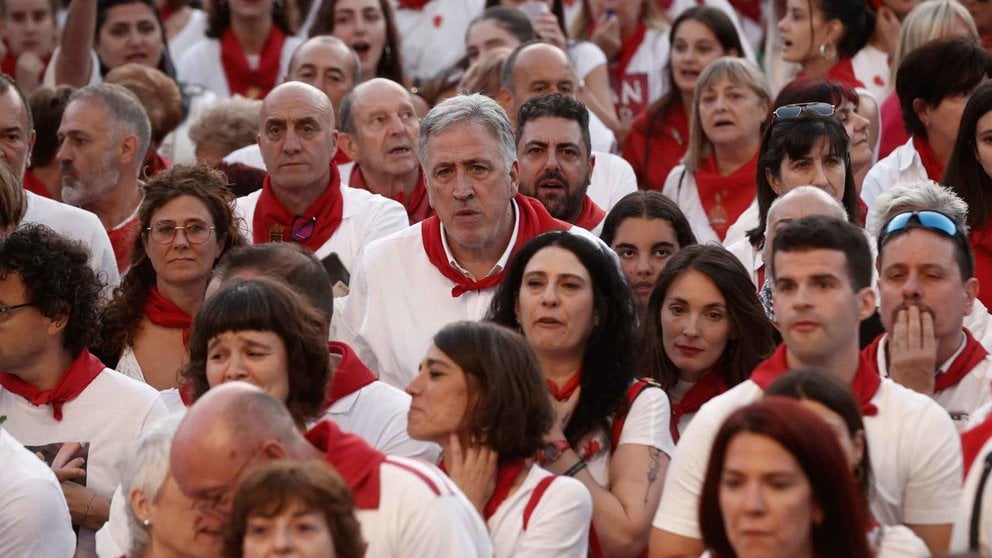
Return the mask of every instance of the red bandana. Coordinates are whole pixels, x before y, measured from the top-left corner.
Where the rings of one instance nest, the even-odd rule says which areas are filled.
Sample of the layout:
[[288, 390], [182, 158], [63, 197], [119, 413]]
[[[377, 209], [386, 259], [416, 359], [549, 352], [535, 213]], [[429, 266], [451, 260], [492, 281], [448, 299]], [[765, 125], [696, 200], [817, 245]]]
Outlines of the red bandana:
[[678, 425], [682, 416], [697, 412], [702, 405], [711, 399], [727, 391], [728, 388], [718, 372], [714, 371], [706, 374], [693, 385], [683, 396], [680, 402], [671, 404], [671, 410], [670, 431], [676, 443], [680, 436]]
[[134, 245], [134, 239], [140, 226], [140, 222], [137, 213], [132, 218], [114, 229], [107, 231], [116, 259], [118, 270], [123, 274], [128, 268], [130, 264], [130, 258]]
[[856, 76], [853, 69], [852, 58], [845, 57], [840, 59], [837, 63], [826, 72], [823, 79], [827, 81], [835, 81], [849, 86], [852, 88], [864, 88], [864, 85]]
[[695, 180], [699, 197], [709, 220], [709, 224], [722, 240], [725, 236], [728, 229], [754, 200], [756, 192], [755, 179], [757, 171], [757, 153], [752, 159], [726, 176], [722, 176], [718, 173], [715, 157], [707, 157], [701, 163], [700, 167], [693, 175]]
[[966, 338], [966, 343], [964, 348], [960, 354], [956, 357], [947, 370], [935, 376], [935, 393], [939, 393], [944, 390], [955, 386], [979, 363], [989, 354], [986, 350], [973, 336], [967, 328], [963, 328]]
[[557, 384], [551, 380], [546, 380], [547, 387], [552, 397], [558, 401], [567, 401], [581, 384], [582, 373], [581, 370], [572, 375], [566, 383], [560, 388], [558, 388]]
[[574, 224], [588, 231], [595, 229], [605, 218], [606, 212], [601, 208], [587, 195], [584, 199], [581, 213]]
[[387, 457], [357, 436], [342, 432], [333, 421], [323, 420], [306, 433], [307, 440], [317, 448], [325, 453], [325, 461], [333, 467], [345, 480], [354, 497], [356, 508], [364, 510], [373, 510], [379, 508], [380, 496], [380, 467]]
[[[851, 385], [852, 394], [859, 403], [861, 412], [865, 416], [876, 416], [879, 410], [871, 401], [881, 385], [881, 379], [874, 364], [864, 350], [859, 357], [859, 366]], [[751, 378], [763, 391], [778, 378], [790, 370], [786, 357], [786, 344], [782, 343], [773, 355], [758, 365], [752, 373]]]
[[280, 67], [280, 60], [285, 37], [284, 33], [277, 27], [273, 26], [262, 48], [259, 64], [257, 70], [252, 70], [244, 53], [233, 32], [230, 28], [223, 33], [220, 40], [221, 50], [221, 60], [224, 73], [226, 77], [231, 95], [239, 94], [252, 99], [262, 99], [275, 87]]
[[339, 400], [378, 380], [348, 345], [340, 342], [328, 342], [329, 354], [341, 356], [340, 364], [334, 372], [328, 385], [324, 403], [321, 408], [321, 413]]
[[193, 319], [188, 313], [166, 297], [153, 285], [146, 300], [143, 311], [145, 316], [154, 324], [158, 326], [173, 329], [182, 329], [184, 347], [188, 345]]
[[55, 388], [48, 390], [40, 390], [16, 376], [8, 373], [0, 373], [0, 385], [7, 390], [28, 400], [34, 406], [51, 405], [53, 409], [53, 415], [56, 421], [61, 421], [63, 417], [62, 410], [63, 405], [77, 397], [105, 368], [104, 364], [87, 350], [83, 349], [62, 376]]
[[[429, 260], [443, 276], [455, 283], [451, 293], [456, 298], [467, 292], [485, 290], [498, 284], [504, 276], [505, 269], [477, 281], [471, 279], [452, 266], [448, 260], [442, 243], [439, 217], [435, 215], [420, 222], [424, 248]], [[520, 249], [524, 244], [536, 236], [545, 232], [570, 229], [570, 225], [552, 217], [538, 200], [518, 194], [514, 199], [519, 213], [519, 227], [517, 233], [517, 240], [512, 250], [512, 254]]]
[[24, 189], [40, 196], [51, 199], [52, 197], [45, 184], [35, 177], [31, 171], [26, 169], [24, 174], [23, 183], [22, 182]]
[[[403, 205], [407, 212], [410, 223], [415, 224], [434, 214], [433, 210], [430, 206], [422, 170], [419, 173], [418, 181], [408, 200], [404, 192], [400, 192], [391, 198]], [[348, 186], [364, 189], [370, 191], [365, 180], [357, 161], [353, 166], [349, 176]]]
[[939, 160], [927, 140], [921, 137], [914, 135], [912, 138], [913, 145], [920, 157], [929, 179], [938, 182], [940, 181], [944, 171], [944, 166]]
[[340, 179], [336, 165], [331, 164], [329, 184], [323, 193], [310, 206], [302, 216], [296, 216], [279, 201], [273, 192], [269, 175], [265, 176], [261, 193], [253, 215], [253, 243], [257, 244], [292, 240], [290, 235], [294, 220], [304, 223], [314, 218], [313, 230], [309, 237], [298, 242], [312, 252], [317, 251], [334, 233], [341, 223], [343, 212], [343, 202], [340, 186]]

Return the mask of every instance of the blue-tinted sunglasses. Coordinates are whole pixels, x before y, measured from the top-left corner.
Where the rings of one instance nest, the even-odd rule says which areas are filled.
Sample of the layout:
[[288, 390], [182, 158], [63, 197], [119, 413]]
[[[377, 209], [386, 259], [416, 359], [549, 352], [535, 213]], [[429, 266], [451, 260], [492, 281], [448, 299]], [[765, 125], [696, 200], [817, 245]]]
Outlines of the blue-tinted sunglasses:
[[878, 245], [881, 246], [891, 234], [910, 228], [918, 227], [941, 233], [967, 244], [967, 237], [962, 228], [958, 226], [956, 222], [946, 215], [940, 212], [931, 210], [919, 210], [900, 213], [889, 220], [879, 237]]

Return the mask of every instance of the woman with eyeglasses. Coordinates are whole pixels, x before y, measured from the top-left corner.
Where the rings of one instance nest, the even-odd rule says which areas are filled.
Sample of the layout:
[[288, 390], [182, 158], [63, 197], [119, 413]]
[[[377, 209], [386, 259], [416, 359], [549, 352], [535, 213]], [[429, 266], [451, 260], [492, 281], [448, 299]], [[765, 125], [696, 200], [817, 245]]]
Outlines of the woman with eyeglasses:
[[771, 98], [764, 76], [755, 65], [741, 58], [723, 57], [711, 63], [702, 73], [697, 82], [693, 100], [694, 107], [690, 126], [688, 147], [683, 163], [674, 167], [667, 177], [662, 193], [675, 201], [687, 216], [699, 243], [722, 242], [729, 228], [753, 201], [755, 193], [755, 174], [762, 132], [765, 126]]
[[[974, 271], [980, 285], [992, 286], [992, 82], [986, 82], [976, 89], [964, 109], [956, 141], [941, 182], [961, 197], [968, 204], [967, 223], [969, 231], [969, 241], [973, 250], [975, 267]], [[979, 289], [978, 298], [987, 306], [992, 305], [992, 288]]]
[[975, 88], [992, 76], [992, 55], [977, 42], [963, 38], [953, 37], [935, 40], [920, 47], [906, 56], [899, 68], [896, 80], [896, 90], [902, 110], [903, 122], [911, 139], [873, 166], [865, 177], [861, 197], [869, 209], [877, 196], [896, 183], [926, 180], [940, 181], [955, 145], [965, 106]]
[[106, 363], [116, 363], [115, 369], [161, 390], [179, 387], [179, 370], [185, 361], [187, 340], [194, 315], [202, 302], [213, 267], [226, 250], [245, 242], [234, 221], [232, 207], [233, 198], [223, 174], [204, 165], [189, 166], [177, 165], [158, 174], [144, 186], [144, 198], [139, 209], [140, 233], [136, 238], [129, 269], [104, 312], [99, 353]]

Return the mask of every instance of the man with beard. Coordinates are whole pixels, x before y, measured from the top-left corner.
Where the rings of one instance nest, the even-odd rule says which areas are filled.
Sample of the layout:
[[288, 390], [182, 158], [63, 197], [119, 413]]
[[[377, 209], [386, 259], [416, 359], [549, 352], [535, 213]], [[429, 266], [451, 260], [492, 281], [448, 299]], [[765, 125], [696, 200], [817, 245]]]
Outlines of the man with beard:
[[62, 174], [62, 197], [65, 203], [85, 209], [97, 215], [108, 233], [117, 261], [118, 269], [122, 272], [129, 266], [131, 249], [138, 225], [138, 210], [143, 196], [139, 185], [138, 176], [150, 139], [150, 123], [144, 108], [134, 94], [119, 85], [111, 84], [99, 84], [85, 87], [73, 93], [64, 112], [58, 133], [61, 146], [56, 154]]
[[525, 102], [519, 109], [516, 134], [517, 154], [520, 165], [520, 193], [539, 199], [553, 217], [583, 228], [599, 236], [606, 213], [586, 194], [595, 162], [595, 156], [591, 155], [588, 111], [582, 103], [558, 93], [533, 98]]
[[[932, 397], [952, 415], [960, 431], [964, 427], [970, 414], [990, 400], [990, 383], [992, 379], [992, 360], [987, 351], [963, 323], [972, 311], [980, 285], [974, 273], [972, 251], [962, 224], [951, 217], [955, 211], [936, 205], [906, 204], [904, 199], [887, 197], [888, 206], [880, 216], [888, 218], [879, 231], [877, 266], [879, 273], [877, 286], [880, 298], [880, 313], [885, 332], [864, 350], [877, 365], [880, 373], [909, 388]], [[918, 184], [905, 184], [908, 197], [918, 188]]]

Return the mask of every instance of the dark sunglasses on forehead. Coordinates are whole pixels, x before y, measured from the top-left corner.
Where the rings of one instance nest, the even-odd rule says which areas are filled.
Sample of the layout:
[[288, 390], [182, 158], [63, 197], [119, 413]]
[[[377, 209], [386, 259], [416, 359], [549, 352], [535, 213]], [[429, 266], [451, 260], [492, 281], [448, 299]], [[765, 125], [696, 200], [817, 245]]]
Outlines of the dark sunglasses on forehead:
[[957, 240], [967, 243], [967, 238], [963, 230], [956, 222], [946, 215], [940, 212], [931, 210], [921, 210], [901, 213], [893, 217], [888, 221], [879, 237], [878, 245], [881, 246], [890, 235], [897, 232], [916, 227], [938, 232]]
[[807, 114], [827, 118], [835, 115], [835, 107], [829, 103], [817, 102], [808, 103], [790, 104], [779, 107], [773, 111], [773, 119], [776, 121], [783, 121], [795, 119]]

